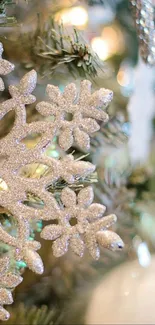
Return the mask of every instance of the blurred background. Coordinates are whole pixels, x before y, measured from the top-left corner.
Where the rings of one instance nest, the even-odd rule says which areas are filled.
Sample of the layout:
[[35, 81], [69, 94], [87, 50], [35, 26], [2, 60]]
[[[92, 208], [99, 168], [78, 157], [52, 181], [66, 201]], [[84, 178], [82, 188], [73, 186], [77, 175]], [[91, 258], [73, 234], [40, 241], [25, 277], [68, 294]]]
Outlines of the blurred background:
[[[45, 90], [47, 83], [57, 85], [62, 91], [67, 84], [74, 81], [78, 88], [82, 79], [89, 79], [92, 83], [93, 90], [104, 87], [112, 90], [114, 94], [113, 101], [107, 109], [110, 118], [107, 124], [100, 124], [101, 128], [91, 139], [91, 152], [84, 159], [92, 162], [97, 166], [96, 173], [87, 182], [92, 183], [95, 193], [95, 200], [107, 206], [107, 213], [115, 213], [118, 219], [115, 229], [125, 243], [125, 249], [120, 252], [110, 252], [103, 249], [99, 262], [94, 262], [87, 254], [81, 259], [76, 257], [70, 252], [58, 259], [52, 256], [51, 243], [47, 242], [42, 243], [41, 254], [46, 270], [42, 276], [38, 276], [25, 269], [27, 265], [17, 265], [21, 271], [25, 270], [24, 281], [15, 291], [15, 302], [10, 309], [12, 317], [7, 324], [147, 324], [155, 324], [155, 312], [153, 303], [155, 298], [155, 283], [154, 279], [155, 263], [155, 150], [154, 144], [155, 140], [155, 46], [154, 5], [153, 1], [103, 0], [28, 0], [10, 1], [0, 0], [0, 40], [5, 48], [4, 57], [15, 64], [16, 68], [13, 73], [5, 77], [6, 90], [0, 95], [0, 103], [9, 97], [7, 85], [16, 83], [25, 73], [33, 68], [38, 72], [38, 83], [35, 92], [38, 101], [45, 99]], [[0, 122], [0, 138], [4, 137], [10, 130], [14, 121], [14, 113], [10, 112]], [[63, 154], [58, 145], [57, 138], [48, 150], [48, 155], [55, 158], [60, 158]], [[28, 121], [34, 121], [39, 118], [34, 104], [27, 108]], [[1, 222], [6, 229], [12, 229], [13, 225], [9, 218], [1, 212]], [[37, 237], [42, 228], [42, 222], [32, 225], [32, 235]], [[78, 158], [86, 154], [73, 147], [70, 151]], [[27, 145], [31, 148], [37, 140], [35, 136], [27, 138]], [[2, 255], [5, 248], [1, 243], [0, 250]]]

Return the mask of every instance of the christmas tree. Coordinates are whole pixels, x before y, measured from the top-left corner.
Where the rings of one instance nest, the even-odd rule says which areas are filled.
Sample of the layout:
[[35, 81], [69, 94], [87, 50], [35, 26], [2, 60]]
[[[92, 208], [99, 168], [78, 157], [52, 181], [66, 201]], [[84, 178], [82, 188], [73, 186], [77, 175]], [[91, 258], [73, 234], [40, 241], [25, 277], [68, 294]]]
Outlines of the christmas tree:
[[[128, 315], [124, 308], [130, 309], [131, 301], [125, 308], [122, 301], [122, 317], [118, 317], [120, 312], [115, 310], [113, 319], [106, 303], [103, 317], [95, 316], [96, 305], [91, 298], [96, 290], [99, 281], [105, 275], [105, 294], [110, 297], [112, 285], [109, 276], [111, 270], [117, 274], [117, 266], [125, 277], [126, 264], [130, 273], [136, 269], [141, 275], [141, 269], [149, 268], [154, 250], [154, 152], [153, 148], [154, 136], [154, 99], [153, 88], [155, 56], [154, 51], [154, 7], [152, 2], [143, 0], [137, 1], [118, 0], [114, 1], [64, 1], [48, 1], [23, 0], [19, 1], [0, 1], [0, 88], [1, 92], [0, 115], [0, 223], [1, 254], [0, 291], [0, 319], [11, 324], [68, 324], [113, 323], [142, 321], [134, 318], [134, 307]], [[122, 295], [127, 296], [129, 280], [126, 279], [125, 287], [116, 289], [117, 293], [114, 297], [116, 301]], [[116, 275], [112, 283], [118, 283]], [[94, 316], [90, 313], [91, 303]], [[152, 322], [152, 312], [148, 322]], [[94, 301], [98, 301], [99, 292]], [[112, 301], [108, 300], [111, 307]], [[9, 307], [4, 306], [14, 303]]]

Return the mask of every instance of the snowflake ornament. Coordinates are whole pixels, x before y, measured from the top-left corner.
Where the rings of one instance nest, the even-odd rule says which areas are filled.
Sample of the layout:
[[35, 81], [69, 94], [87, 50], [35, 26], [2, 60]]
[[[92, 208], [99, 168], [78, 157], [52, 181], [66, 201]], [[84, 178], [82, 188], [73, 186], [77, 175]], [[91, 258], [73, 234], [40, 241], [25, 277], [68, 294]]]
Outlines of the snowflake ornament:
[[[110, 215], [106, 217], [103, 217], [106, 208], [102, 205], [96, 203], [92, 204], [94, 196], [92, 187], [87, 187], [83, 189], [79, 192], [77, 197], [74, 191], [67, 187], [62, 190], [61, 199], [63, 205], [55, 217], [58, 221], [58, 225], [49, 225], [44, 228], [41, 234], [41, 237], [47, 240], [55, 240], [53, 246], [53, 254], [57, 257], [64, 255], [68, 250], [69, 243], [73, 252], [81, 257], [83, 256], [85, 245], [89, 251], [93, 258], [98, 259], [100, 255], [99, 244], [106, 248], [113, 250], [120, 249], [123, 247], [123, 243], [119, 236], [115, 233], [106, 229], [113, 225], [112, 224], [116, 222], [116, 215]], [[70, 223], [72, 219], [76, 224], [72, 226]]]
[[[0, 259], [0, 320], [8, 319], [9, 314], [2, 306], [13, 302], [11, 291], [22, 281], [19, 271], [16, 266], [16, 262], [24, 262], [33, 271], [39, 274], [43, 273], [43, 264], [41, 258], [37, 252], [41, 244], [30, 237], [32, 221], [51, 220], [51, 225], [45, 226], [41, 233], [42, 238], [54, 240], [53, 247], [53, 252], [56, 257], [60, 256], [67, 252], [70, 243], [71, 248], [77, 255], [82, 256], [86, 246], [94, 259], [99, 258], [99, 245], [112, 250], [123, 248], [123, 243], [119, 236], [110, 230], [106, 230], [116, 221], [116, 216], [112, 215], [103, 218], [105, 207], [99, 204], [93, 203], [93, 191], [91, 187], [84, 188], [77, 194], [67, 186], [62, 190], [59, 201], [48, 190], [49, 185], [53, 184], [60, 179], [64, 180], [68, 184], [74, 184], [78, 178], [83, 178], [94, 172], [95, 166], [89, 162], [74, 160], [74, 156], [70, 154], [58, 159], [47, 156], [46, 150], [57, 135], [60, 145], [65, 151], [72, 146], [74, 142], [84, 150], [89, 148], [89, 136], [99, 128], [96, 120], [107, 120], [107, 114], [102, 110], [102, 106], [106, 106], [112, 98], [112, 91], [102, 89], [91, 95], [89, 81], [82, 81], [80, 95], [77, 96], [74, 83], [67, 86], [62, 95], [56, 87], [48, 85], [47, 92], [51, 101], [37, 104], [38, 111], [45, 116], [53, 116], [52, 119], [26, 123], [26, 109], [25, 105], [34, 103], [36, 99], [32, 93], [35, 88], [37, 80], [37, 73], [33, 69], [23, 77], [17, 86], [9, 86], [11, 98], [0, 104], [0, 120], [10, 111], [15, 110], [15, 121], [10, 133], [0, 140], [0, 176], [1, 184], [6, 184], [0, 188], [0, 207], [9, 213], [16, 222], [16, 233], [8, 233], [4, 225], [0, 224], [0, 241], [10, 249]], [[38, 178], [28, 177], [21, 171], [34, 164], [42, 164], [47, 167], [47, 172]], [[24, 139], [34, 133], [40, 135], [39, 142], [32, 148], [27, 148]], [[0, 73], [5, 74], [13, 70], [13, 65], [0, 58]], [[38, 205], [25, 204], [29, 194], [43, 202], [41, 209]], [[67, 114], [72, 114], [72, 120], [67, 120]], [[3, 49], [0, 43], [0, 49], [1, 55]], [[0, 89], [4, 89], [2, 81]], [[11, 261], [15, 261], [13, 265], [9, 265]], [[54, 224], [55, 219], [58, 224]]]
[[[75, 84], [72, 83], [67, 86], [62, 94], [59, 89], [59, 88], [52, 85], [47, 85], [47, 93], [49, 98], [49, 102], [43, 102], [39, 103], [36, 107], [41, 114], [45, 116], [51, 116], [51, 115], [55, 117], [55, 126], [58, 131], [59, 143], [60, 147], [65, 151], [69, 149], [74, 143], [78, 145], [82, 150], [89, 150], [90, 146], [90, 135], [95, 132], [99, 130], [100, 127], [96, 121], [96, 120], [100, 120], [105, 122], [108, 121], [108, 115], [103, 111], [103, 107], [105, 107], [109, 104], [112, 99], [113, 95], [112, 91], [105, 89], [101, 89], [91, 94], [91, 84], [89, 80], [85, 80], [81, 82], [81, 89], [80, 94], [78, 97]], [[67, 121], [67, 113], [71, 115], [71, 121]]]

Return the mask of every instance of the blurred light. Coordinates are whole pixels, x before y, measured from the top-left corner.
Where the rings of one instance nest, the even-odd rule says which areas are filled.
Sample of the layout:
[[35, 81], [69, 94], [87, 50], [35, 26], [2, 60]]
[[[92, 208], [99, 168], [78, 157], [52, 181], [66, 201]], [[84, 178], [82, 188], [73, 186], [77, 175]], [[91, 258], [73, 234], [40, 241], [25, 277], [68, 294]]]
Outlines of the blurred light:
[[50, 150], [52, 151], [48, 152], [48, 156], [55, 158], [59, 158], [60, 156], [58, 151], [56, 150]]
[[50, 157], [57, 158], [61, 157], [60, 156], [60, 154], [57, 148], [56, 144], [52, 144], [46, 151], [46, 155]]
[[122, 130], [127, 136], [131, 136], [130, 135], [131, 131], [130, 133], [131, 128], [131, 124], [129, 122], [125, 122], [122, 126]]
[[101, 35], [103, 40], [107, 42], [110, 54], [111, 55], [118, 54], [122, 54], [125, 49], [125, 46], [124, 37], [119, 27], [115, 25], [111, 25], [113, 26], [104, 27], [103, 32], [102, 30], [102, 35]]
[[65, 25], [82, 26], [86, 25], [86, 24], [88, 21], [88, 14], [86, 9], [80, 6], [76, 7], [74, 7], [70, 9], [66, 10], [62, 10], [62, 11], [57, 13], [55, 17], [56, 21], [61, 22]]
[[24, 268], [28, 265], [23, 261], [16, 261], [16, 265], [18, 269]]
[[93, 50], [96, 52], [101, 60], [105, 60], [112, 56], [116, 54], [122, 54], [125, 48], [124, 38], [122, 33], [120, 29], [116, 26], [115, 25], [113, 26], [104, 27], [104, 28], [100, 37], [97, 37], [93, 38], [91, 43], [92, 45]]
[[151, 255], [150, 253], [147, 245], [145, 241], [144, 243], [141, 238], [137, 235], [133, 238], [133, 246], [137, 254], [138, 259], [139, 263], [142, 267], [148, 267], [150, 265], [151, 261]]
[[143, 243], [140, 243], [137, 250], [138, 258], [140, 265], [144, 267], [148, 267], [150, 264], [151, 260], [151, 256], [149, 251], [148, 248], [147, 244], [145, 242], [141, 242]]
[[5, 181], [3, 181], [0, 177], [0, 190], [8, 190], [8, 187]]
[[121, 89], [120, 89], [123, 96], [128, 97], [130, 96], [133, 91], [134, 87], [134, 79], [133, 75], [134, 69], [130, 61], [126, 60], [124, 60], [121, 65], [117, 75], [117, 81], [118, 83], [121, 87]]
[[126, 72], [124, 68], [124, 71], [123, 69], [119, 71], [117, 75], [117, 80], [120, 85], [124, 87], [128, 86], [128, 85], [130, 81], [129, 76]]
[[105, 60], [109, 57], [109, 53], [108, 44], [100, 37], [96, 37], [92, 39], [91, 44], [94, 51], [95, 52], [96, 52], [101, 60]]

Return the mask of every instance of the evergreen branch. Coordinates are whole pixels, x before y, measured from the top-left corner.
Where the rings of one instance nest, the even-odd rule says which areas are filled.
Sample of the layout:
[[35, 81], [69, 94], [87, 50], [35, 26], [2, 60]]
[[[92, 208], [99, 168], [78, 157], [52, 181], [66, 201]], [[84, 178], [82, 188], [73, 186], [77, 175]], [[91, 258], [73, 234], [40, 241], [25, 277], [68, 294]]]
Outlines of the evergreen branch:
[[[78, 75], [83, 78], [93, 78], [97, 76], [99, 70], [103, 70], [104, 65], [97, 55], [98, 54], [94, 53], [89, 45], [83, 38], [81, 34], [74, 28], [71, 33], [67, 32], [62, 24], [61, 25], [57, 24], [50, 18], [48, 22], [41, 29], [39, 19], [38, 22], [38, 26], [33, 36], [29, 34], [29, 42], [31, 50], [31, 57], [32, 65], [37, 66], [37, 69], [42, 77], [51, 77], [54, 73], [54, 72], [62, 67], [66, 66], [75, 79]], [[24, 41], [25, 45], [27, 43]]]
[[[7, 9], [9, 9], [9, 6], [15, 5], [14, 6], [18, 5], [19, 0], [0, 0], [0, 27], [8, 27], [13, 26], [17, 24], [17, 20], [15, 16], [10, 16]], [[27, 5], [30, 0], [24, 0], [22, 1], [26, 3]]]
[[10, 308], [9, 310], [12, 316], [10, 320], [8, 320], [7, 324], [10, 325], [16, 324], [17, 325], [33, 325], [31, 324], [39, 325], [43, 325], [41, 324], [48, 325], [54, 325], [58, 324], [58, 320], [60, 317], [60, 313], [55, 309], [49, 310], [47, 306], [44, 305], [39, 308], [35, 306], [29, 307], [21, 303], [21, 304], [15, 306]]
[[5, 26], [9, 26], [16, 23], [16, 18], [13, 16], [8, 16], [7, 13], [7, 6], [10, 5], [16, 4], [13, 2], [15, 1], [10, 0], [0, 0], [0, 27]]

